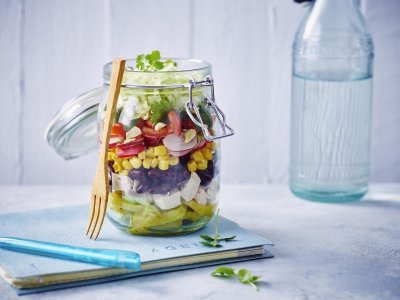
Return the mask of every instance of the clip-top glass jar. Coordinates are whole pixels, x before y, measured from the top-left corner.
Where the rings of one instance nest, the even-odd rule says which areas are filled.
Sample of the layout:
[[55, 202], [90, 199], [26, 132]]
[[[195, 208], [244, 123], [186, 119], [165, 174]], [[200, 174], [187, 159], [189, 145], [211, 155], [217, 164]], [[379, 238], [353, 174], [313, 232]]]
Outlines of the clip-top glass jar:
[[[107, 211], [107, 215], [114, 225], [132, 234], [145, 235], [171, 235], [189, 233], [199, 229], [209, 222], [217, 208], [217, 195], [219, 188], [219, 167], [220, 155], [218, 139], [233, 134], [233, 130], [225, 123], [225, 116], [215, 103], [211, 65], [204, 61], [189, 59], [172, 59], [176, 65], [171, 64], [160, 71], [136, 71], [136, 60], [127, 60], [121, 89], [113, 121], [111, 136], [108, 148], [108, 159], [110, 191]], [[97, 111], [97, 136], [101, 137], [112, 64], [108, 62], [103, 69], [104, 87], [92, 90], [68, 102], [56, 115], [46, 131], [47, 142], [61, 155], [67, 159], [82, 155], [97, 146], [95, 126], [95, 116]]]

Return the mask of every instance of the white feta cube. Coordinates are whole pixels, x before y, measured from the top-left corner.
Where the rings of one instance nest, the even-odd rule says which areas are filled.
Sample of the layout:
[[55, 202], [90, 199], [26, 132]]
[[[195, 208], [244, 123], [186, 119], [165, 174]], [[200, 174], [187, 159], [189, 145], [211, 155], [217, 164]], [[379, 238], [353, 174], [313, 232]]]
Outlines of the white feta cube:
[[180, 197], [181, 199], [181, 193], [179, 192], [177, 192], [170, 195], [153, 195], [155, 204], [160, 208], [160, 209], [165, 210], [171, 209], [179, 206], [180, 204], [181, 206], [181, 202]]
[[206, 192], [207, 198], [208, 203], [212, 204], [216, 202], [217, 201], [216, 197], [219, 187], [216, 179], [214, 179], [210, 184], [208, 187]]
[[129, 176], [117, 174], [118, 173], [112, 173], [112, 190], [115, 191], [119, 191], [117, 190], [128, 192], [134, 190], [136, 185], [135, 183]]
[[204, 188], [200, 187], [199, 188], [194, 198], [198, 203], [202, 205], [206, 205], [207, 203], [207, 194]]
[[190, 179], [186, 183], [181, 190], [182, 198], [186, 201], [191, 201], [195, 196], [196, 195], [200, 185], [201, 180], [199, 176], [198, 176], [196, 172], [192, 172], [191, 175]]

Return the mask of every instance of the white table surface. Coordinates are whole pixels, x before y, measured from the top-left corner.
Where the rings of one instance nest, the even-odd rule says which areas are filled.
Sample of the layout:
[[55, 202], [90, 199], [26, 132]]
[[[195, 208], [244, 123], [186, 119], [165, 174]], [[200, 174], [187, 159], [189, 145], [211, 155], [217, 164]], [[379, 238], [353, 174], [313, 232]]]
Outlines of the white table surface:
[[[211, 267], [153, 275], [101, 284], [24, 296], [23, 299], [119, 299], [275, 299], [400, 299], [400, 185], [372, 185], [371, 191], [363, 201], [344, 205], [314, 203], [300, 200], [291, 195], [286, 186], [236, 185], [226, 185], [222, 187], [220, 202], [221, 214], [262, 236], [268, 238], [276, 244], [271, 249], [276, 258], [231, 264], [237, 268], [246, 268], [258, 275], [263, 275], [259, 293], [249, 286], [242, 285], [235, 281], [213, 278], [208, 274], [216, 267]], [[1, 212], [11, 212], [87, 202], [90, 190], [89, 186], [0, 186], [1, 198], [0, 202]], [[12, 288], [4, 281], [0, 279], [0, 299], [13, 299], [18, 298]], [[104, 226], [112, 226], [109, 222]]]

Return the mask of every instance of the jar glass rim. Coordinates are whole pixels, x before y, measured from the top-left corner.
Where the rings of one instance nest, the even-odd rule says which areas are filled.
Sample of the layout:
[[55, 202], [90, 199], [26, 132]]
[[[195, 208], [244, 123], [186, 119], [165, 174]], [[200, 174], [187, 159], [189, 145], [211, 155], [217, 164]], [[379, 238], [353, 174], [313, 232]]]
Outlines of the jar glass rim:
[[[211, 65], [209, 62], [197, 59], [189, 58], [180, 58], [168, 57], [164, 57], [160, 60], [164, 61], [170, 59], [177, 62], [177, 70], [168, 70], [146, 71], [136, 70], [136, 59], [127, 59], [126, 62], [125, 72], [136, 74], [171, 74], [178, 73], [183, 74], [181, 73], [200, 72], [211, 73]], [[110, 63], [105, 64], [103, 68], [103, 77], [105, 81], [109, 81], [111, 74], [112, 62], [108, 62]]]

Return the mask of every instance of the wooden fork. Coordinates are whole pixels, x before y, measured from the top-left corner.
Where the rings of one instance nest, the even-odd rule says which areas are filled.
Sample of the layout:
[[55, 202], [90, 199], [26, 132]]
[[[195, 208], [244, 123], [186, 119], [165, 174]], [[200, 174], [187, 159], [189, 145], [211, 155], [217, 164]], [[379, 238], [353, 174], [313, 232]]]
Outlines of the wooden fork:
[[109, 189], [107, 157], [107, 150], [109, 142], [112, 122], [112, 119], [115, 113], [115, 109], [119, 94], [125, 67], [125, 60], [116, 58], [113, 62], [111, 79], [109, 88], [109, 92], [102, 136], [102, 141], [100, 146], [100, 150], [96, 174], [93, 181], [92, 188], [90, 214], [86, 234], [91, 239], [96, 240], [102, 227], [105, 215], [107, 205]]

